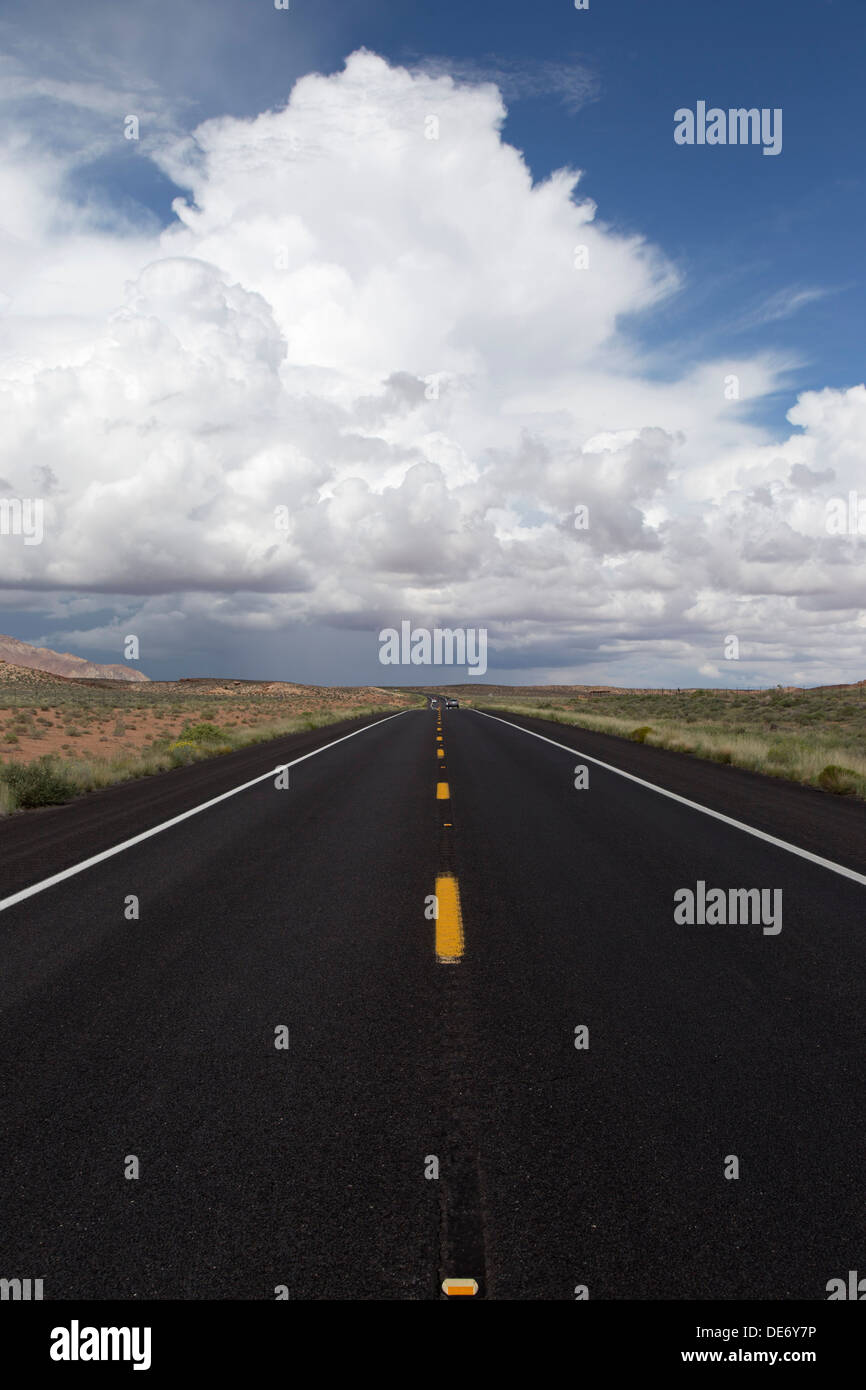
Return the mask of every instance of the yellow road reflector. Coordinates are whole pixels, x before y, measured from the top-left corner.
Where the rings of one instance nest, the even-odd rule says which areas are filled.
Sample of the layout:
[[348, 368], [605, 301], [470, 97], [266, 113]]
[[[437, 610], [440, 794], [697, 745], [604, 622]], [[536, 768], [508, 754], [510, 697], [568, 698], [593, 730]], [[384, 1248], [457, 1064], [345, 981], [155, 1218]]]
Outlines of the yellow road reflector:
[[437, 742], [442, 742], [443, 740], [442, 735], [437, 735]]
[[438, 782], [437, 784], [436, 795], [437, 799], [450, 799], [450, 793], [449, 784], [446, 782]]
[[457, 962], [462, 955], [464, 948], [464, 940], [458, 881], [453, 875], [437, 876], [435, 889], [438, 908], [438, 914], [436, 920], [436, 954], [440, 962]]
[[478, 1284], [474, 1279], [460, 1278], [446, 1278], [442, 1283], [442, 1289], [445, 1294], [449, 1296], [472, 1296], [478, 1292]]

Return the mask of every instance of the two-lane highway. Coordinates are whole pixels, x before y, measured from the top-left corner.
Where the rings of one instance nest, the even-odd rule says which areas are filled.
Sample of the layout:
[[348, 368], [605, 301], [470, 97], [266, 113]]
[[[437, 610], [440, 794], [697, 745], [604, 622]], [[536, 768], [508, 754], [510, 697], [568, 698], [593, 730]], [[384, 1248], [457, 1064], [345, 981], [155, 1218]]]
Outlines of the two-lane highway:
[[[467, 710], [403, 713], [341, 740], [321, 730], [307, 759], [244, 789], [1, 911], [0, 1043], [4, 1076], [0, 1261], [4, 1277], [44, 1278], [46, 1298], [272, 1298], [283, 1285], [291, 1298], [439, 1299], [444, 1277], [477, 1279], [480, 1298], [509, 1299], [636, 1298], [825, 1298], [826, 1281], [862, 1264], [864, 986], [863, 883], [685, 804], [691, 799], [748, 824], [753, 784], [756, 828], [833, 861], [830, 830], [843, 830], [839, 864], [863, 875], [856, 851], [863, 810], [704, 764], [533, 721], [531, 727], [586, 754], [584, 759], [509, 723]], [[720, 888], [781, 892], [781, 930], [770, 935], [760, 923], [678, 924], [677, 891]], [[0, 900], [75, 864], [70, 849], [86, 804], [51, 813], [50, 851], [28, 865], [19, 818], [0, 826], [0, 854], [14, 848], [14, 877], [0, 883]], [[132, 787], [112, 794], [123, 834], [104, 824], [104, 849], [162, 823], [153, 797], [134, 815]], [[677, 800], [600, 765], [620, 759], [622, 769], [675, 791]], [[202, 801], [232, 789], [226, 758]], [[293, 761], [292, 739], [274, 746], [273, 766]]]

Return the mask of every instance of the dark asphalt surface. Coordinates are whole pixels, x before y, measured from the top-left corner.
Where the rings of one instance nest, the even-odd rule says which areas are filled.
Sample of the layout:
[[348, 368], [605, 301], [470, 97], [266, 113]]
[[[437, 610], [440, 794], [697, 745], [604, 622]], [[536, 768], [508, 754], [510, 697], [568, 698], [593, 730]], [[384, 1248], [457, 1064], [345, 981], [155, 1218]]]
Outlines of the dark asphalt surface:
[[[292, 768], [289, 791], [264, 782], [0, 913], [3, 1122], [0, 1137], [0, 1276], [45, 1279], [45, 1298], [271, 1299], [283, 1283], [293, 1299], [434, 1299], [446, 1274], [476, 1277], [488, 1299], [569, 1300], [583, 1283], [592, 1299], [825, 1299], [827, 1281], [864, 1266], [863, 1067], [866, 1015], [865, 888], [590, 764], [590, 789], [574, 790], [574, 756], [465, 708], [444, 714], [448, 802], [436, 801], [435, 714], [404, 713]], [[0, 898], [357, 727], [348, 725], [293, 738], [0, 825]], [[865, 873], [864, 808], [725, 768], [538, 721], [514, 721]], [[783, 889], [783, 931], [766, 937], [759, 925], [681, 926], [673, 922], [673, 892], [704, 879], [709, 886]], [[440, 869], [444, 834], [462, 898], [466, 953], [458, 966], [438, 965], [424, 905]], [[139, 895], [140, 921], [124, 919], [126, 895]], [[739, 1157], [740, 1179], [724, 1180], [726, 1155]], [[575, 1026], [589, 1027], [589, 1050], [574, 1049]], [[126, 1155], [138, 1156], [140, 1178], [124, 1179]], [[277, 1026], [289, 1027], [289, 1051], [274, 1049]], [[423, 1176], [429, 1155], [440, 1159], [439, 1181]]]

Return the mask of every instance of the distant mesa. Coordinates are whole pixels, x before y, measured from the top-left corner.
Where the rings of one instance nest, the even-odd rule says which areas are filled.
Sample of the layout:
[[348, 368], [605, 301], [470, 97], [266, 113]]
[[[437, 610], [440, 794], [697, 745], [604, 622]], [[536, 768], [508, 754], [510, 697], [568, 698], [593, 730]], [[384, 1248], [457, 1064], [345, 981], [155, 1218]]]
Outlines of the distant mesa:
[[23, 667], [72, 679], [97, 679], [120, 680], [128, 682], [146, 682], [150, 679], [143, 672], [123, 664], [105, 664], [95, 663], [69, 653], [59, 653], [47, 648], [37, 647], [10, 636], [0, 635], [0, 661], [19, 668]]

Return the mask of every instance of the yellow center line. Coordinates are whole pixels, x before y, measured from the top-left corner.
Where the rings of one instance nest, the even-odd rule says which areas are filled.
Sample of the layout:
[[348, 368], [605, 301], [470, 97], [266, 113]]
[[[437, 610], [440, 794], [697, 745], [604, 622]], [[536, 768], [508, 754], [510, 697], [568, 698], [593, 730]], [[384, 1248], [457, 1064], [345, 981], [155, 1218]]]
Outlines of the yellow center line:
[[474, 1279], [446, 1278], [441, 1285], [443, 1292], [450, 1297], [453, 1296], [473, 1296], [478, 1290], [478, 1284]]
[[450, 793], [449, 784], [446, 782], [438, 782], [436, 790], [436, 798], [441, 800], [450, 799]]
[[444, 758], [444, 752], [442, 749], [438, 749], [437, 752], [437, 757], [440, 759]]
[[437, 876], [435, 889], [437, 902], [436, 935], [436, 954], [439, 961], [445, 963], [457, 962], [462, 957], [464, 949], [463, 927], [458, 882], [452, 874]]

